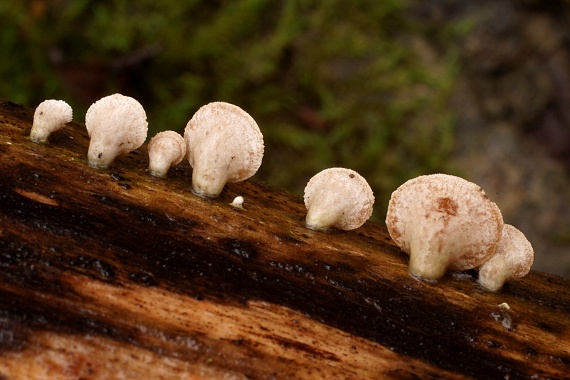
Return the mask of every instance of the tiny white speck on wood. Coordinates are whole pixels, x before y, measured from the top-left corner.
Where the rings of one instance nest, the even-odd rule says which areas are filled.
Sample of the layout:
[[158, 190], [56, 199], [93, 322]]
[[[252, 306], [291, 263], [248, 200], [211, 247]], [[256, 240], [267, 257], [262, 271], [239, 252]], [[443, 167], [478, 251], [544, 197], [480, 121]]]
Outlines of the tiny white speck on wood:
[[238, 196], [234, 198], [234, 199], [230, 204], [232, 207], [240, 209], [244, 209], [243, 207], [244, 199], [242, 196]]

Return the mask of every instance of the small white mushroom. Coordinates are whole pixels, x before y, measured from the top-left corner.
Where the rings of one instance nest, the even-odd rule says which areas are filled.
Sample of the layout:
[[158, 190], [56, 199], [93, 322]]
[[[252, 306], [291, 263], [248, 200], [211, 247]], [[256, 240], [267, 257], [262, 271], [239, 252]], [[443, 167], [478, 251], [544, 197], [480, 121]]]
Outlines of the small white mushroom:
[[181, 162], [186, 154], [186, 146], [183, 137], [178, 133], [174, 131], [163, 131], [155, 135], [150, 141], [148, 145], [149, 163], [149, 171], [151, 175], [158, 177], [166, 177], [168, 170]]
[[86, 112], [85, 123], [90, 139], [88, 154], [89, 165], [96, 168], [107, 168], [115, 159], [119, 155], [128, 153], [140, 147], [146, 141], [148, 126], [144, 109], [138, 101], [130, 97], [119, 94], [114, 94], [103, 98], [92, 104]]
[[499, 208], [487, 197], [482, 189], [475, 184], [458, 177], [444, 174], [434, 174], [422, 176], [409, 180], [392, 193], [387, 212], [386, 223], [390, 235], [399, 248], [410, 255], [409, 270], [411, 275], [427, 280], [436, 280], [442, 277], [448, 269], [459, 271], [475, 268], [486, 262], [496, 250], [500, 240], [503, 227], [503, 220]]
[[240, 209], [244, 209], [243, 206], [244, 200], [243, 196], [238, 196], [234, 198], [234, 199], [230, 204], [232, 207]]
[[366, 180], [354, 170], [342, 168], [329, 168], [318, 173], [310, 179], [304, 190], [304, 202], [307, 209], [307, 213], [305, 221], [308, 228], [319, 230], [325, 230], [332, 227], [344, 230], [351, 230], [362, 226], [371, 215], [373, 210], [374, 198], [372, 190]]
[[501, 289], [506, 281], [523, 277], [529, 272], [534, 260], [534, 252], [531, 244], [526, 238], [522, 232], [509, 224], [505, 224], [503, 228], [501, 240], [495, 253], [484, 263], [480, 266], [478, 281], [481, 286], [488, 291], [495, 292]]
[[263, 136], [255, 120], [247, 113], [237, 106], [223, 102], [213, 102], [201, 107], [193, 116], [186, 126], [184, 136], [187, 148], [189, 162], [193, 169], [192, 180], [193, 192], [201, 196], [218, 197], [227, 182], [237, 182], [242, 181], [254, 175], [260, 167], [264, 151]]
[[71, 106], [63, 100], [59, 100], [49, 99], [51, 100], [46, 100], [39, 104], [35, 111], [34, 115], [33, 124], [30, 135], [31, 141], [38, 143], [43, 143], [47, 142], [49, 136], [54, 132], [64, 127], [66, 123], [70, 122], [72, 120], [73, 112]]

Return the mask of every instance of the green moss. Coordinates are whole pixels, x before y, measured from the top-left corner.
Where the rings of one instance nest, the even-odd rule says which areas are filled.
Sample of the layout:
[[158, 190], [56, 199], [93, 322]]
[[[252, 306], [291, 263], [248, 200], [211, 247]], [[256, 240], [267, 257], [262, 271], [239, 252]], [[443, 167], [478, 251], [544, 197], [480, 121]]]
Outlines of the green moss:
[[376, 195], [376, 216], [382, 218], [391, 192], [405, 180], [419, 174], [450, 170], [447, 160], [454, 146], [454, 119], [447, 106], [457, 67], [456, 51], [452, 43], [464, 26], [427, 24], [411, 17], [407, 1], [336, 1], [284, 0], [182, 1], [119, 0], [104, 2], [81, 0], [31, 3], [7, 0], [0, 5], [0, 21], [3, 26], [0, 48], [5, 58], [0, 61], [0, 97], [33, 106], [47, 98], [63, 98], [74, 107], [75, 120], [81, 121], [90, 102], [116, 91], [138, 98], [147, 110], [152, 134], [165, 129], [182, 130], [198, 107], [210, 101], [218, 100], [232, 102], [247, 110], [258, 122], [266, 139], [266, 157], [257, 178], [301, 194], [306, 181], [318, 171], [333, 166], [351, 167], [368, 179]]

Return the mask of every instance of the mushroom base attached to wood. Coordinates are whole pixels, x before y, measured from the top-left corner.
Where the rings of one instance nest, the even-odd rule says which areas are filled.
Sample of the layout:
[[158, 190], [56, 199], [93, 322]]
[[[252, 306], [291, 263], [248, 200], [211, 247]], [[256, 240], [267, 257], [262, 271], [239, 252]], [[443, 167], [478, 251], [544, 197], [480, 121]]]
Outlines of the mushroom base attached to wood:
[[227, 157], [221, 146], [216, 153], [216, 147], [203, 153], [195, 151], [194, 156], [192, 178], [192, 192], [202, 197], [215, 198], [219, 196], [223, 189], [226, 183], [230, 180], [229, 175], [230, 165], [220, 166], [220, 162], [231, 162], [231, 156]]
[[100, 141], [94, 142], [92, 141], [89, 146], [87, 155], [89, 167], [90, 166], [97, 169], [107, 169], [120, 153], [115, 146], [102, 143]]

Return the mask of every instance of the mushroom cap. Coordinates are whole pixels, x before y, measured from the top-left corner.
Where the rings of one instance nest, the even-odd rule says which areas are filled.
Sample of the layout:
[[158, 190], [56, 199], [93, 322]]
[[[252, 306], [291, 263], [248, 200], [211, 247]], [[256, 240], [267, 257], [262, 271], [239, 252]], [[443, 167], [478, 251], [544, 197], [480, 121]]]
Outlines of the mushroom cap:
[[244, 180], [254, 175], [260, 166], [262, 161], [264, 150], [263, 136], [255, 120], [246, 112], [239, 107], [225, 102], [213, 102], [201, 107], [193, 116], [186, 126], [184, 136], [187, 147], [189, 164], [193, 167], [192, 183], [194, 192], [200, 195], [214, 197], [218, 196], [226, 182], [236, 182]]
[[501, 213], [496, 204], [489, 200], [482, 189], [477, 185], [459, 177], [443, 174], [419, 176], [406, 182], [393, 192], [388, 207], [386, 221], [389, 234], [401, 250], [410, 255], [409, 271], [412, 275], [428, 280], [436, 280], [443, 276], [447, 269], [460, 271], [478, 267], [494, 253], [501, 237], [503, 222]]
[[87, 131], [91, 139], [88, 154], [89, 165], [98, 168], [107, 168], [117, 156], [133, 151], [142, 145], [147, 138], [148, 124], [144, 109], [140, 103], [133, 98], [119, 94], [114, 94], [103, 98], [92, 104], [87, 111], [85, 121]]
[[149, 163], [149, 170], [152, 176], [165, 177], [170, 167], [178, 164], [182, 161], [186, 154], [186, 146], [183, 137], [178, 133], [174, 131], [163, 131], [158, 133], [150, 140], [148, 145]]
[[34, 113], [33, 125], [30, 134], [30, 138], [33, 142], [44, 143], [46, 142], [50, 134], [64, 127], [66, 123], [70, 122], [73, 116], [73, 112], [71, 106], [63, 100], [48, 99], [39, 104]]
[[329, 168], [318, 173], [310, 179], [304, 190], [304, 202], [307, 209], [306, 226], [312, 229], [326, 229], [333, 227], [344, 230], [351, 230], [362, 226], [371, 215], [373, 210], [374, 198], [372, 190], [366, 180], [354, 170], [343, 168]]
[[505, 224], [503, 228], [501, 240], [495, 253], [484, 263], [480, 266], [478, 281], [481, 286], [490, 291], [497, 291], [501, 289], [504, 283], [510, 279], [514, 279], [524, 277], [529, 272], [534, 260], [534, 252], [532, 246], [523, 233], [511, 225]]

